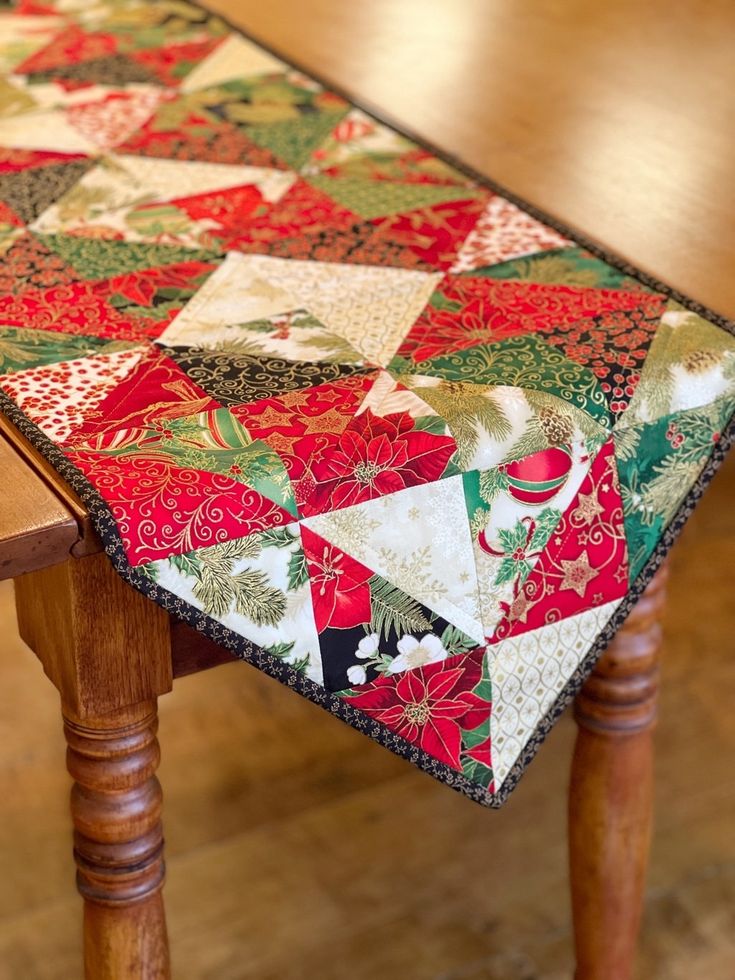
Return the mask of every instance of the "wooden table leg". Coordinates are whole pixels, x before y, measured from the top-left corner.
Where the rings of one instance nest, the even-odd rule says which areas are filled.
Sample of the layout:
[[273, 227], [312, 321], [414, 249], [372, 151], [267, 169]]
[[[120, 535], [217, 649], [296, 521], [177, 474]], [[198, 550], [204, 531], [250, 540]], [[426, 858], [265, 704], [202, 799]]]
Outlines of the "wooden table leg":
[[84, 958], [86, 980], [168, 980], [170, 972], [162, 891], [164, 873], [160, 786], [155, 776], [158, 760], [156, 698], [172, 686], [169, 616], [122, 581], [102, 553], [25, 575], [16, 580], [16, 603], [21, 636], [40, 658], [45, 670], [60, 692], [68, 750], [67, 764], [74, 781], [71, 797], [78, 888], [84, 898]]
[[569, 803], [569, 835], [571, 886], [577, 965], [576, 980], [631, 980], [642, 910], [652, 820], [653, 758], [652, 732], [656, 718], [662, 617], [668, 568], [661, 567], [579, 694], [574, 706], [578, 732], [572, 767]]
[[148, 701], [97, 719], [80, 719], [65, 711], [64, 726], [68, 746], [67, 764], [74, 781], [71, 797], [78, 888], [85, 901], [84, 922], [84, 959], [86, 976], [95, 980], [116, 980], [123, 977], [165, 978], [170, 975], [164, 909], [161, 891], [164, 877], [161, 786], [154, 775], [161, 755], [156, 737], [157, 724], [156, 703]]

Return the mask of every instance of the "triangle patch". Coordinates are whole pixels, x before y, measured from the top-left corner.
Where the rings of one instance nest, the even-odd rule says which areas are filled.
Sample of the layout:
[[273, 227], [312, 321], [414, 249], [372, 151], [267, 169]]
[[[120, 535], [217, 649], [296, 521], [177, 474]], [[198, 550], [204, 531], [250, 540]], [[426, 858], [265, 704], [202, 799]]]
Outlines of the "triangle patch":
[[296, 309], [307, 309], [328, 329], [346, 340], [367, 359], [377, 364], [388, 363], [401, 340], [422, 309], [441, 275], [391, 268], [289, 260], [230, 252], [224, 262], [161, 336], [160, 341], [170, 345], [193, 345], [217, 335], [219, 329], [229, 324], [247, 322]]
[[[429, 484], [422, 485], [303, 521], [304, 526], [347, 553], [424, 606], [461, 630], [479, 645], [484, 637], [478, 606], [478, 587], [472, 543], [463, 492], [461, 475]], [[372, 544], [377, 540], [393, 543], [377, 549]]]
[[493, 709], [490, 722], [492, 763], [497, 789], [504, 781], [540, 722], [545, 716], [620, 603], [619, 599], [576, 615], [509, 638], [499, 645], [490, 645], [486, 651], [493, 696]]
[[573, 502], [566, 511], [526, 581], [515, 593], [492, 637], [494, 643], [539, 627], [549, 622], [576, 615], [609, 600], [624, 597], [627, 591], [629, 571], [622, 502], [612, 438], [598, 453]]
[[110, 391], [114, 391], [124, 378], [131, 373], [142, 357], [143, 349], [139, 347], [108, 354], [101, 354], [18, 372], [2, 379], [3, 388], [10, 394], [28, 417], [51, 439], [62, 445], [72, 431], [83, 423], [88, 416], [94, 416], [100, 403]]
[[573, 244], [552, 228], [543, 224], [504, 198], [494, 194], [473, 229], [464, 241], [451, 271], [457, 273], [469, 271], [479, 267], [497, 263], [519, 256]]

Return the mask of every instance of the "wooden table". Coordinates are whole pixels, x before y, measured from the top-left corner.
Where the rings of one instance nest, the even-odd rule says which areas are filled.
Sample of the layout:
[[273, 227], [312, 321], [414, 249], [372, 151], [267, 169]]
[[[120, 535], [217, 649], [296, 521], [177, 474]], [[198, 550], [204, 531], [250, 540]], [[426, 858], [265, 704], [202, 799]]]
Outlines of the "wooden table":
[[[690, 0], [672, 11], [666, 3], [593, 5], [577, 0], [509, 5], [496, 0], [436, 0], [429, 8], [416, 0], [375, 0], [370, 4], [339, 4], [331, 0], [272, 0], [268, 5], [220, 0], [214, 5], [296, 60], [382, 108], [414, 130], [671, 284], [726, 315], [735, 315], [732, 269], [735, 205], [724, 192], [731, 187], [735, 108], [734, 8], [724, 0], [703, 7]], [[175, 677], [230, 659], [229, 655], [181, 625], [122, 583], [106, 561], [82, 504], [7, 424], [0, 435], [0, 576], [15, 578], [20, 628], [61, 695], [69, 752], [79, 889], [85, 899], [85, 959], [88, 978], [167, 977], [168, 959], [161, 888], [163, 876], [160, 788], [157, 783], [156, 698], [170, 689]], [[570, 793], [570, 852], [579, 980], [623, 980], [631, 974], [649, 838], [652, 754], [650, 734], [655, 712], [659, 626], [665, 584], [659, 575], [600, 664], [577, 701], [578, 738]]]

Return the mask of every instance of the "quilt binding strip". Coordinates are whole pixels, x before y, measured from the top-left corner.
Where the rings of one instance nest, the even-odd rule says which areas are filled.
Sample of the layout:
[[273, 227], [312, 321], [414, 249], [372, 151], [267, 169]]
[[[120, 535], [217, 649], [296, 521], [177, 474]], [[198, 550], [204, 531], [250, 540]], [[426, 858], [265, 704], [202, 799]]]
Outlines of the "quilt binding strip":
[[[171, 614], [232, 653], [237, 658], [252, 665], [456, 791], [491, 809], [502, 807], [564, 710], [573, 700], [622, 625], [669, 552], [735, 440], [735, 413], [731, 416], [703, 469], [666, 528], [640, 573], [544, 717], [539, 722], [498, 790], [492, 793], [434, 757], [293, 668], [157, 584], [129, 564], [111, 509], [86, 477], [24, 413], [5, 391], [0, 387], [0, 409], [16, 428], [51, 464], [84, 502], [116, 572], [129, 584]], [[482, 186], [490, 189], [624, 274], [633, 277], [735, 336], [735, 322], [661, 281], [544, 210], [532, 204], [390, 116], [367, 100], [360, 99], [226, 17], [199, 0], [188, 0], [193, 5], [220, 19], [229, 29], [351, 103], [356, 108], [439, 158]]]

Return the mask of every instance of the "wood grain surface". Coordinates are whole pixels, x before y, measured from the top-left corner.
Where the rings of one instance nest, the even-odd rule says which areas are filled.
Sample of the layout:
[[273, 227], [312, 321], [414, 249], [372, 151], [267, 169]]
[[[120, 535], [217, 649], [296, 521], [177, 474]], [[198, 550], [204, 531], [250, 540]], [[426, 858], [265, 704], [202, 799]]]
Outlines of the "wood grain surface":
[[71, 796], [71, 809], [74, 828], [74, 855], [77, 868], [77, 886], [84, 899], [84, 976], [92, 980], [171, 980], [162, 889], [165, 873], [163, 849], [162, 789], [155, 775], [161, 758], [157, 737], [157, 702], [149, 700], [97, 718], [79, 718], [64, 705], [64, 728], [67, 744], [67, 768], [74, 781]]
[[293, 58], [373, 104], [453, 154], [677, 288], [727, 316], [735, 317], [735, 8], [732, 0], [620, 1], [613, 3], [585, 0], [430, 0], [372, 0], [368, 3], [301, 0], [208, 0], [208, 4]]
[[570, 877], [576, 957], [576, 980], [623, 980], [632, 977], [637, 954], [640, 922], [647, 876], [653, 812], [654, 730], [657, 716], [662, 640], [662, 616], [665, 609], [668, 560], [655, 575], [585, 683], [574, 704], [574, 716], [578, 726], [569, 789], [569, 831]]
[[57, 471], [41, 452], [30, 443], [5, 416], [0, 415], [0, 435], [13, 449], [17, 456], [27, 463], [29, 469], [33, 470], [56, 494], [62, 505], [74, 519], [78, 528], [78, 539], [72, 549], [72, 554], [78, 557], [101, 550], [101, 543], [95, 532], [90, 515], [76, 492], [59, 478]]
[[0, 579], [11, 578], [29, 571], [65, 560], [79, 536], [77, 522], [52, 489], [44, 483], [0, 433], [0, 560]]
[[71, 554], [78, 557], [100, 551], [101, 543], [93, 527], [90, 515], [78, 496], [59, 476], [55, 469], [28, 440], [23, 437], [4, 415], [0, 415], [0, 499], [5, 503], [0, 512], [0, 579], [10, 578], [63, 562]]
[[64, 706], [77, 718], [96, 717], [152, 699], [171, 690], [173, 680], [170, 644], [170, 618], [167, 612], [127, 584], [116, 572], [105, 553], [101, 552], [20, 576], [14, 583], [19, 632], [40, 660], [46, 673], [61, 695]]

